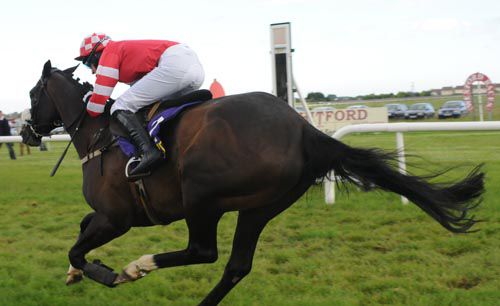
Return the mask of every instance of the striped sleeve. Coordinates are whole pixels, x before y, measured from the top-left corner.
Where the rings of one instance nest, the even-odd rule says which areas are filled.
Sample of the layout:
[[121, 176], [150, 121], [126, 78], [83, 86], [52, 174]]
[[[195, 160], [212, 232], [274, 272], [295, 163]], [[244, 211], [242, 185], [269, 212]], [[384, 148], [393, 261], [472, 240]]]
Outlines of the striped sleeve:
[[87, 110], [90, 115], [94, 117], [104, 112], [105, 105], [112, 93], [119, 79], [119, 58], [114, 54], [103, 54], [96, 72], [96, 80], [93, 93], [87, 106]]

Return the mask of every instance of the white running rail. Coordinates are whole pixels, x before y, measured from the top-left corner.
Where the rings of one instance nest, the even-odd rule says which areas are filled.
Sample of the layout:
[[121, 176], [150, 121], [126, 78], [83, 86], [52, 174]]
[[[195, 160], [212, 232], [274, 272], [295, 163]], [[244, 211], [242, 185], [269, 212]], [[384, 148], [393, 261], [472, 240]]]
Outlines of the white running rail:
[[[53, 135], [49, 137], [44, 137], [42, 138], [42, 142], [48, 142], [52, 141], [56, 142], [69, 141], [71, 139], [69, 134], [61, 134], [57, 135]], [[22, 137], [20, 136], [0, 136], [0, 143], [18, 143], [22, 142]]]

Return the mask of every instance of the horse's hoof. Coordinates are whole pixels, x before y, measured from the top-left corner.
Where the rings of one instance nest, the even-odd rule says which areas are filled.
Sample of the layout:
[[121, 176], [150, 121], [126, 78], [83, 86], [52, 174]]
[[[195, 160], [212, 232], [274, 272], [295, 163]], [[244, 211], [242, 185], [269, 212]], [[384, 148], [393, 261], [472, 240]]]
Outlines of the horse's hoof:
[[121, 282], [128, 282], [137, 280], [144, 277], [150, 272], [158, 268], [154, 260], [153, 255], [142, 255], [139, 259], [132, 262], [125, 267], [119, 277]]
[[114, 284], [115, 285], [117, 285], [133, 281], [137, 279], [134, 279], [130, 276], [125, 273], [125, 271], [124, 271], [115, 279]]
[[72, 285], [81, 282], [83, 279], [83, 274], [71, 274], [70, 276], [69, 274], [66, 280], [66, 285]]
[[115, 280], [114, 283], [115, 285], [135, 281], [147, 275], [146, 271], [141, 270], [139, 266], [134, 266], [128, 265], [122, 272]]
[[83, 271], [75, 268], [74, 267], [70, 265], [67, 274], [66, 285], [70, 285], [75, 284], [83, 280]]

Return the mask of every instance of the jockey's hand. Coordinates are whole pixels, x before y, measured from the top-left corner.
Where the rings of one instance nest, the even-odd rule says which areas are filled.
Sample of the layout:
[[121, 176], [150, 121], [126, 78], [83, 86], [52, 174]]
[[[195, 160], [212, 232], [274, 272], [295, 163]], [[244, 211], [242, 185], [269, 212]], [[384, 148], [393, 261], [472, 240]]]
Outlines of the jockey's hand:
[[91, 108], [90, 107], [89, 101], [93, 93], [93, 91], [88, 91], [83, 97], [82, 99], [83, 101], [86, 105], [87, 110], [88, 114], [92, 117], [96, 117], [100, 115], [100, 112], [96, 112]]
[[84, 95], [82, 99], [84, 103], [88, 103], [89, 100], [93, 93], [93, 91], [91, 90], [89, 91]]
[[109, 98], [106, 103], [105, 105], [105, 109], [104, 111], [105, 113], [109, 113], [112, 105], [114, 104], [115, 100], [111, 98]]

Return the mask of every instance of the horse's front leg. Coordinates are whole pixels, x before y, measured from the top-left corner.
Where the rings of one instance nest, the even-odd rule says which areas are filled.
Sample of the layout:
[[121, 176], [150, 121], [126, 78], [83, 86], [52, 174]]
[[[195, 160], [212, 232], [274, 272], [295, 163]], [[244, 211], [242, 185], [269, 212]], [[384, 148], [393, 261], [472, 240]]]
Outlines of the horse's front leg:
[[[68, 269], [66, 281], [66, 285], [71, 285], [79, 282], [84, 279], [83, 278], [83, 271], [79, 269], [77, 269], [70, 264]], [[93, 217], [95, 215], [95, 211], [85, 216], [82, 220], [80, 224], [80, 231], [78, 239], [79, 239], [82, 234], [85, 230]]]
[[217, 260], [217, 225], [222, 215], [221, 213], [207, 212], [201, 213], [197, 212], [186, 217], [186, 220], [189, 232], [189, 242], [187, 248], [183, 250], [152, 255], [143, 255], [138, 259], [128, 264], [114, 283], [118, 284], [133, 281], [143, 277], [148, 273], [154, 270], [162, 268], [214, 262]]
[[69, 253], [70, 267], [70, 271], [71, 275], [68, 276], [67, 283], [68, 285], [68, 279], [74, 283], [82, 276], [76, 270], [82, 270], [84, 275], [104, 285], [112, 287], [115, 280], [118, 275], [109, 268], [98, 262], [90, 263], [85, 260], [85, 255], [92, 250], [126, 233], [131, 227], [122, 223], [111, 223], [106, 215], [98, 213], [93, 213], [86, 216], [81, 223], [81, 231], [76, 243], [71, 249]]

